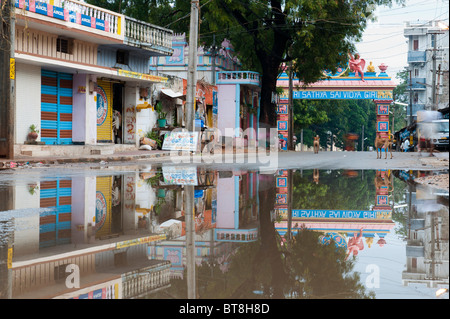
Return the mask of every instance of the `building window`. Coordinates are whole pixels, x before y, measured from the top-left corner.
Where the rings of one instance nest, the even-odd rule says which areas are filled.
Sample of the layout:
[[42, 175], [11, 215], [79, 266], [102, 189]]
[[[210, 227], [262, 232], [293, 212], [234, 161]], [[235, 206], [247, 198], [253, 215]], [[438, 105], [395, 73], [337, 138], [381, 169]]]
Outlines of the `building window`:
[[119, 49], [116, 53], [116, 63], [119, 64], [128, 65], [128, 52], [120, 50]]
[[62, 38], [58, 37], [60, 38], [57, 38], [56, 47], [57, 52], [65, 53], [68, 54], [72, 54], [73, 42], [73, 40], [72, 39]]
[[433, 47], [435, 47], [436, 38], [436, 34], [431, 34], [431, 47], [435, 48]]
[[419, 49], [419, 41], [418, 39], [414, 39], [413, 42], [413, 51], [418, 51]]
[[417, 69], [414, 69], [414, 77], [419, 77], [419, 69], [415, 68]]

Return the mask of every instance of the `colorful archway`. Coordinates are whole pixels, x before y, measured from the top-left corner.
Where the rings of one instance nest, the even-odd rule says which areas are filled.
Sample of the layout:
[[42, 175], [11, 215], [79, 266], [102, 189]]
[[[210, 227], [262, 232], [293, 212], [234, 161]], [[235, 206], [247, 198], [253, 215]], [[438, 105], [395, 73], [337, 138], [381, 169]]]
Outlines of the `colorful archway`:
[[[397, 85], [386, 72], [387, 66], [382, 63], [379, 67], [380, 73], [376, 73], [374, 67], [370, 64], [368, 68], [370, 72], [364, 72], [364, 78], [352, 72], [345, 76], [347, 68], [342, 68], [336, 74], [324, 73], [328, 78], [306, 86], [295, 77], [292, 82], [293, 90], [293, 99], [330, 100], [353, 100], [366, 99], [373, 100], [377, 109], [377, 116], [376, 131], [378, 136], [385, 138], [389, 136], [389, 107], [393, 100], [393, 90]], [[289, 122], [290, 118], [289, 109], [289, 75], [285, 72], [280, 75], [276, 86], [283, 89], [277, 107], [277, 126], [279, 134], [288, 140], [289, 136]], [[284, 149], [288, 149], [285, 145]]]

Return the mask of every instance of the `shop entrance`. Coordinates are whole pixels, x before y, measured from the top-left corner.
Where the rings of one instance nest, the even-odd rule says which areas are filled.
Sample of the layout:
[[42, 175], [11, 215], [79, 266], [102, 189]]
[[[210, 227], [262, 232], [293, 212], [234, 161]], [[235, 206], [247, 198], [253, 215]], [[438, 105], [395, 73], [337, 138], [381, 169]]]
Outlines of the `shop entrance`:
[[123, 144], [124, 139], [123, 136], [123, 115], [124, 93], [124, 83], [113, 83], [113, 101], [112, 128], [112, 132], [113, 142], [117, 144]]

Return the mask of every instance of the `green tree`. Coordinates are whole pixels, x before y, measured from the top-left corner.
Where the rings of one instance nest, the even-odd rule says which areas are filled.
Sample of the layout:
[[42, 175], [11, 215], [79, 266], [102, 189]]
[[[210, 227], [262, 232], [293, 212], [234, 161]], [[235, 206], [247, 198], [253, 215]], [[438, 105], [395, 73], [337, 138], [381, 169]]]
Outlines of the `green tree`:
[[[403, 70], [396, 74], [396, 78], [400, 80], [400, 84], [393, 90], [393, 97], [394, 101], [403, 103], [408, 104], [410, 99], [409, 94], [407, 90], [408, 88], [409, 71], [406, 67]], [[393, 131], [395, 132], [401, 129], [406, 126], [408, 122], [407, 117], [407, 106], [406, 106], [396, 104], [391, 107], [391, 111], [393, 111], [393, 116], [395, 119], [394, 126], [395, 126]]]
[[[355, 1], [333, 0], [239, 0], [208, 0], [201, 3], [200, 42], [208, 46], [212, 44], [212, 34], [216, 35], [216, 42], [226, 38], [230, 40], [245, 68], [260, 72], [262, 76], [261, 85], [261, 106], [260, 121], [271, 127], [275, 127], [276, 117], [275, 107], [271, 101], [272, 92], [276, 92], [276, 86], [281, 64], [294, 61], [294, 73], [305, 84], [313, 83], [323, 77], [322, 70], [336, 71], [339, 64], [345, 64], [348, 58], [346, 53], [354, 48], [353, 43], [361, 39], [362, 33], [375, 10], [377, 5], [390, 5], [394, 2], [401, 3], [405, 0], [367, 0]], [[122, 12], [158, 25], [167, 26], [177, 32], [187, 32], [189, 23], [190, 1], [182, 0], [128, 0], [126, 6], [121, 6]], [[117, 2], [119, 0], [88, 0], [95, 1]]]

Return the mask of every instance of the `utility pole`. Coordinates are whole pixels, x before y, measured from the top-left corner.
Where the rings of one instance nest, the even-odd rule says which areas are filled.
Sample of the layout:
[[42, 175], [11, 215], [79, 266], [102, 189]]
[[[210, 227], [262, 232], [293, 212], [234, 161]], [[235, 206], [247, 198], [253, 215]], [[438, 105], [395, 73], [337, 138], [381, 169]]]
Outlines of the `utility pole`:
[[293, 92], [293, 69], [292, 71], [293, 65], [291, 60], [289, 63], [289, 110], [288, 117], [289, 115], [288, 130], [288, 150], [292, 150], [294, 149], [293, 142]]
[[433, 66], [432, 75], [432, 110], [437, 110], [436, 99], [436, 61], [437, 41], [437, 34], [439, 33], [432, 33], [432, 36], [434, 36], [434, 41], [432, 57], [432, 68]]
[[15, 10], [14, 1], [10, 0], [2, 3], [0, 7], [0, 16], [2, 21], [0, 25], [0, 157], [5, 157], [8, 159], [14, 159], [14, 142], [15, 138], [14, 133], [15, 89], [15, 50], [14, 46], [15, 36]]
[[216, 50], [215, 33], [213, 36], [213, 40], [211, 56], [212, 61], [211, 61], [212, 79], [212, 84], [215, 85], [216, 83], [216, 63], [215, 65], [216, 59]]
[[364, 151], [364, 125], [362, 125], [362, 134], [361, 147], [361, 151]]
[[304, 148], [303, 147], [303, 127], [301, 130], [300, 140], [301, 146], [301, 150], [302, 152]]
[[439, 107], [439, 98], [438, 100], [439, 92], [440, 79], [441, 71], [441, 64], [439, 64], [438, 68], [438, 72], [437, 76], [438, 76], [436, 88], [436, 95], [435, 93], [436, 105], [437, 106], [436, 109], [440, 108]]
[[189, 132], [193, 132], [195, 130], [194, 121], [195, 101], [195, 97], [197, 80], [197, 68], [198, 32], [199, 16], [198, 18], [199, 10], [199, 0], [191, 0], [191, 13], [190, 22], [189, 45], [187, 86], [186, 101], [185, 110], [186, 124], [186, 128]]
[[[195, 130], [194, 119], [195, 97], [197, 80], [197, 58], [199, 11], [199, 0], [192, 0], [191, 3], [190, 29], [189, 40], [189, 55], [188, 68], [187, 89], [185, 110], [186, 126], [188, 132], [192, 132]], [[186, 185], [184, 190], [185, 194], [185, 214], [186, 236], [186, 256], [187, 278], [187, 299], [195, 299], [196, 297], [195, 244], [195, 222], [194, 199], [194, 186], [190, 185]]]
[[409, 73], [409, 107], [410, 111], [409, 118], [409, 125], [412, 125], [413, 121], [412, 108], [412, 71], [410, 68]]

